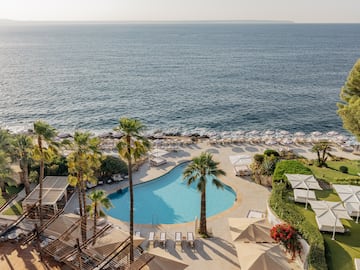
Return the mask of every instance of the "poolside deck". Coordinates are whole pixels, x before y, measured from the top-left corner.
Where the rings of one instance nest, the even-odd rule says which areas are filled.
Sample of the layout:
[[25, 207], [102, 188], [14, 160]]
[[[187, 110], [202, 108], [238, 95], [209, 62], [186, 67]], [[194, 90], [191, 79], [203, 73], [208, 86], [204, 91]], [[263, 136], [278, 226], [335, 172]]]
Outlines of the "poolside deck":
[[[167, 251], [179, 259], [189, 264], [188, 270], [195, 269], [240, 269], [236, 251], [231, 241], [229, 228], [227, 219], [230, 217], [246, 217], [251, 210], [265, 213], [267, 201], [270, 194], [270, 189], [256, 184], [247, 177], [239, 177], [235, 176], [232, 165], [229, 160], [229, 156], [236, 154], [246, 154], [252, 156], [257, 153], [261, 153], [270, 146], [255, 144], [247, 144], [209, 145], [208, 141], [205, 140], [200, 143], [183, 146], [179, 151], [169, 153], [166, 157], [167, 163], [157, 167], [153, 167], [147, 162], [133, 175], [135, 184], [148, 181], [166, 173], [178, 164], [188, 160], [204, 151], [212, 152], [215, 160], [220, 161], [220, 167], [225, 171], [227, 175], [221, 178], [224, 183], [232, 187], [235, 191], [237, 195], [237, 200], [233, 207], [219, 214], [208, 219], [208, 228], [214, 237], [207, 239], [200, 239], [196, 240], [195, 251], [187, 245], [183, 245], [183, 251], [175, 246], [175, 232], [182, 232], [183, 236], [187, 232], [194, 232], [195, 222], [169, 225], [164, 224], [152, 225], [135, 225], [135, 231], [139, 231], [143, 237], [148, 238], [149, 231], [155, 231], [159, 237], [159, 232], [163, 231], [167, 232], [168, 239], [167, 246]], [[311, 146], [302, 146], [294, 145], [287, 147], [307, 158], [316, 158], [316, 154], [310, 151]], [[125, 188], [127, 184], [124, 180], [123, 182], [100, 186], [99, 188], [111, 193], [120, 188]], [[109, 221], [123, 229], [128, 231], [128, 223], [109, 217]], [[77, 205], [77, 199], [74, 195], [64, 212], [73, 212]], [[339, 156], [355, 159], [356, 155], [335, 149], [331, 152]], [[293, 263], [293, 269], [300, 269], [299, 265]], [[154, 247], [149, 245], [145, 242], [143, 247], [148, 248]], [[159, 245], [155, 240], [155, 246]]]

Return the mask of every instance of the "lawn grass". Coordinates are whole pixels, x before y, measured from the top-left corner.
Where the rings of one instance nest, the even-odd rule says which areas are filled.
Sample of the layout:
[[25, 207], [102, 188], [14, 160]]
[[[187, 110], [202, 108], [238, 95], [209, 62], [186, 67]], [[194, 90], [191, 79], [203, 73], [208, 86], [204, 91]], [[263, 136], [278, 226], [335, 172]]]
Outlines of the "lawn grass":
[[[326, 250], [326, 258], [329, 270], [355, 270], [354, 262], [354, 258], [360, 258], [360, 223], [356, 224], [354, 221], [346, 220], [341, 220], [344, 226], [350, 229], [350, 233], [341, 234], [337, 233], [335, 237], [336, 240], [331, 240], [332, 234], [326, 232], [322, 233], [324, 239]], [[320, 191], [316, 191], [316, 195], [318, 199], [330, 201], [340, 201], [340, 199], [336, 193], [332, 190], [322, 190]], [[295, 204], [297, 209], [305, 216], [307, 220], [317, 227], [317, 224], [315, 218], [315, 213], [311, 209], [311, 207], [305, 209], [303, 204]]]
[[[2, 194], [0, 191], [0, 207], [4, 204], [5, 204], [8, 199], [13, 195], [19, 193], [23, 188], [23, 186], [15, 187], [17, 186], [6, 186], [6, 192], [7, 192], [6, 196], [2, 196]], [[8, 209], [1, 214], [10, 215], [20, 215], [23, 211], [21, 206], [19, 205], [15, 207], [13, 208], [15, 209]]]
[[327, 163], [328, 167], [339, 171], [340, 166], [344, 166], [348, 168], [348, 174], [355, 175], [356, 177], [358, 172], [359, 174], [360, 170], [360, 165], [359, 161], [355, 160], [345, 160], [343, 161], [327, 161]]
[[[336, 161], [336, 165], [335, 167], [335, 160], [332, 164], [333, 168], [331, 168], [321, 167], [313, 166], [315, 165], [308, 166], [309, 168], [317, 179], [320, 179], [325, 180], [330, 183], [335, 183], [344, 184], [353, 180], [356, 180], [360, 182], [360, 177], [356, 175], [348, 174], [343, 173], [335, 169], [334, 168], [342, 166], [338, 164], [337, 163], [341, 163]], [[349, 162], [347, 161], [341, 161], [341, 162], [342, 164], [346, 164]]]

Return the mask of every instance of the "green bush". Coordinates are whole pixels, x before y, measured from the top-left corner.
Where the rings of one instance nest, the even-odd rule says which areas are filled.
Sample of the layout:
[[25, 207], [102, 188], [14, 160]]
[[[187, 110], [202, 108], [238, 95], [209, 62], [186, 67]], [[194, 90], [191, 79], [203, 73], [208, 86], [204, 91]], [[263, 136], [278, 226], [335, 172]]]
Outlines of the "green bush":
[[262, 163], [264, 159], [264, 155], [260, 154], [255, 154], [254, 156], [254, 160], [259, 163]]
[[340, 172], [345, 173], [347, 174], [348, 172], [348, 167], [344, 166], [340, 166], [339, 169]]
[[275, 150], [271, 149], [267, 149], [264, 151], [264, 155], [269, 156], [273, 156], [271, 155], [278, 157], [281, 155]]
[[303, 214], [297, 210], [293, 202], [289, 201], [289, 197], [290, 191], [286, 187], [286, 183], [278, 183], [273, 185], [273, 187], [269, 202], [270, 206], [277, 215], [283, 220], [287, 222], [293, 226], [302, 236], [309, 244], [310, 248], [307, 259], [309, 268], [307, 269], [316, 270], [326, 270], [327, 266], [325, 256], [325, 251], [324, 240], [321, 234], [317, 228], [307, 220]]
[[294, 174], [312, 174], [311, 170], [305, 166], [300, 162], [296, 160], [282, 160], [276, 164], [276, 167], [274, 172], [273, 179], [274, 182], [278, 182], [285, 179], [284, 173]]

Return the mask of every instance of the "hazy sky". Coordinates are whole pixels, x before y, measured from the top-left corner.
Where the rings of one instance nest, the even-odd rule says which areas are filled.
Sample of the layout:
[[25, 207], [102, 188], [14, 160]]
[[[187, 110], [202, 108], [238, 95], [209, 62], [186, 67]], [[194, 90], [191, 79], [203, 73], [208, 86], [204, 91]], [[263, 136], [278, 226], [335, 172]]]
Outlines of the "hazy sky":
[[297, 22], [316, 22], [360, 23], [360, 0], [246, 0], [0, 0], [0, 18], [18, 20], [147, 20], [261, 20], [291, 20]]

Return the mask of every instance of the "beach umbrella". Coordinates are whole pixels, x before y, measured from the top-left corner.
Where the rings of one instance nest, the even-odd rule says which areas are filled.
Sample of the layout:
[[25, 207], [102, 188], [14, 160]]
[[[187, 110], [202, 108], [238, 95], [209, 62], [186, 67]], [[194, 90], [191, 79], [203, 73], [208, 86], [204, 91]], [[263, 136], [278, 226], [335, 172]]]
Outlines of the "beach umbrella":
[[260, 132], [257, 130], [253, 130], [249, 132], [246, 134], [252, 136], [254, 135], [258, 135]]
[[315, 131], [311, 133], [311, 136], [316, 137], [318, 137], [322, 135], [322, 133], [318, 131]]
[[[169, 253], [164, 250], [164, 249], [158, 247], [150, 250], [146, 252], [144, 252], [142, 256], [147, 258], [147, 262], [145, 266], [140, 269], [157, 270], [182, 270], [188, 267], [188, 264], [178, 259]], [[142, 260], [140, 255], [140, 260]]]
[[292, 268], [288, 261], [284, 252], [280, 247], [279, 244], [263, 243], [235, 243], [235, 248], [236, 248], [240, 266], [241, 270], [255, 270], [266, 269], [270, 270], [275, 269], [292, 269]]
[[331, 137], [339, 135], [339, 133], [335, 131], [330, 131], [325, 134], [330, 137]]
[[332, 240], [336, 239], [335, 238], [335, 234], [337, 230], [344, 232], [344, 229], [340, 219], [345, 219], [352, 220], [347, 211], [344, 207], [341, 202], [319, 201], [309, 201], [312, 209], [315, 213], [318, 226], [320, 230], [327, 231], [332, 231]]
[[356, 216], [356, 223], [358, 223], [360, 212], [360, 186], [348, 185], [339, 185], [333, 184], [333, 188], [335, 189], [348, 212], [350, 216]]
[[274, 242], [270, 235], [271, 225], [263, 218], [229, 218], [228, 220], [229, 224], [231, 237], [233, 242], [270, 242], [268, 243]]
[[305, 133], [300, 131], [300, 132], [293, 133], [295, 134], [293, 135], [300, 137], [305, 136]]
[[314, 177], [313, 175], [295, 174], [284, 174], [287, 178], [293, 189], [306, 189], [307, 191], [305, 206], [306, 210], [307, 208], [308, 201], [309, 195], [309, 190], [322, 190], [318, 182]]
[[278, 133], [281, 135], [289, 135], [290, 133], [291, 132], [284, 130], [282, 130]]
[[268, 130], [263, 133], [266, 135], [271, 135], [275, 134], [275, 131], [271, 130]]

